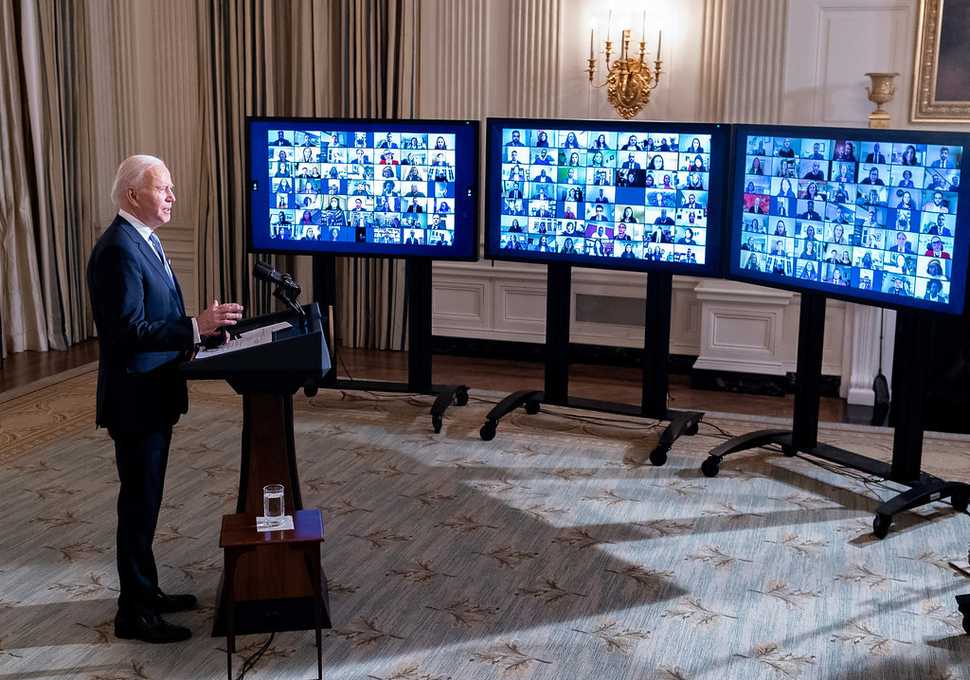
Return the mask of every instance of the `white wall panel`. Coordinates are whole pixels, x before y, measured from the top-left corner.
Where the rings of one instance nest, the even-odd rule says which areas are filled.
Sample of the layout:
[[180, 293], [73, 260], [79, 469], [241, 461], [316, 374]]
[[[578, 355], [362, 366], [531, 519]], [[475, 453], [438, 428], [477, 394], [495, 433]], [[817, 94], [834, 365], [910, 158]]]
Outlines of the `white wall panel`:
[[[864, 126], [874, 105], [868, 101], [864, 87], [870, 82], [864, 73], [872, 71], [905, 73], [911, 70], [914, 38], [913, 3], [894, 0], [853, 0], [849, 2], [826, 0], [801, 0], [790, 5], [785, 75], [784, 117], [786, 121], [829, 125]], [[887, 107], [897, 125], [904, 125], [908, 108], [908, 91], [899, 86], [897, 98]]]

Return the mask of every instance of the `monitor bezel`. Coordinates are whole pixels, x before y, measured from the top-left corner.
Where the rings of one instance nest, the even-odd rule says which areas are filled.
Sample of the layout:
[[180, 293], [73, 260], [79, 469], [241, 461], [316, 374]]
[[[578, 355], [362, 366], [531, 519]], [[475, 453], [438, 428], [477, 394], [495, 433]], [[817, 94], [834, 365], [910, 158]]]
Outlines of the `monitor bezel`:
[[[746, 160], [746, 145], [741, 143], [749, 135], [780, 137], [840, 137], [847, 136], [864, 141], [909, 142], [919, 144], [954, 144], [954, 138], [963, 138], [964, 153], [960, 166], [961, 174], [970, 162], [970, 133], [955, 131], [860, 128], [795, 125], [737, 124], [732, 129], [730, 185], [725, 206], [727, 231], [723, 253], [723, 272], [727, 279], [801, 293], [805, 292], [821, 294], [828, 298], [888, 309], [922, 311], [955, 315], [963, 315], [966, 299], [966, 282], [970, 261], [970, 203], [967, 207], [966, 226], [960, 229], [958, 220], [954, 237], [953, 260], [960, 254], [968, 266], [964, 267], [958, 289], [960, 293], [959, 303], [953, 303], [954, 279], [951, 275], [950, 302], [945, 306], [934, 305], [913, 297], [911, 303], [897, 302], [900, 298], [878, 291], [859, 293], [837, 291], [822, 283], [801, 283], [801, 279], [772, 279], [770, 274], [755, 275], [740, 268], [740, 259], [733, 256], [740, 251], [741, 230], [739, 225], [745, 213], [735, 209], [743, 194]], [[959, 205], [970, 200], [970, 189], [961, 183], [958, 197]]]
[[[246, 116], [244, 128], [244, 143], [246, 184], [244, 205], [246, 229], [246, 247], [249, 254], [318, 255], [389, 258], [395, 259], [422, 258], [445, 261], [474, 262], [479, 261], [481, 181], [481, 124], [479, 120], [469, 119], [414, 119], [293, 116]], [[372, 248], [365, 252], [357, 252], [352, 249], [333, 249], [323, 248], [303, 249], [255, 247], [254, 238], [254, 216], [251, 207], [251, 193], [255, 180], [252, 176], [254, 172], [251, 141], [253, 123], [310, 124], [332, 124], [350, 126], [362, 126], [394, 125], [402, 130], [413, 128], [416, 132], [427, 126], [441, 126], [436, 132], [446, 132], [462, 126], [469, 126], [473, 132], [472, 157], [472, 175], [466, 188], [471, 190], [473, 194], [470, 198], [471, 232], [467, 253], [445, 254], [437, 252], [400, 252], [403, 245], [387, 248], [387, 244], [369, 244]], [[423, 245], [422, 249], [445, 249], [439, 246]], [[448, 246], [447, 250], [453, 250], [455, 246]]]
[[[593, 269], [639, 272], [663, 272], [707, 278], [722, 278], [723, 259], [722, 252], [726, 182], [715, 183], [719, 190], [713, 192], [714, 182], [709, 182], [708, 224], [707, 239], [704, 248], [707, 261], [703, 264], [667, 263], [643, 260], [627, 260], [617, 257], [563, 256], [530, 251], [509, 251], [501, 248], [501, 194], [494, 192], [497, 183], [501, 186], [502, 127], [544, 127], [550, 129], [565, 129], [591, 127], [599, 130], [644, 133], [671, 131], [688, 134], [710, 134], [712, 142], [712, 169], [716, 163], [722, 174], [727, 173], [731, 139], [731, 125], [723, 123], [674, 122], [647, 120], [625, 121], [609, 120], [489, 117], [486, 121], [484, 259], [541, 264], [567, 264], [571, 266]], [[713, 151], [715, 144], [721, 151], [715, 155]], [[511, 253], [528, 253], [523, 255], [515, 255]]]

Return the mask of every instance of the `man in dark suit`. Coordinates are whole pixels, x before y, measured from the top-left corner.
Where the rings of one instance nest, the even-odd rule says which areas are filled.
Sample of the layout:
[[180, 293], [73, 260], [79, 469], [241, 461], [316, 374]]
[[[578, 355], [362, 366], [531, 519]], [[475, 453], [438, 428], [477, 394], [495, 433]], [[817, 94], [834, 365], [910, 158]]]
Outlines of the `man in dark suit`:
[[191, 595], [166, 595], [160, 590], [152, 545], [160, 507], [173, 425], [187, 409], [187, 388], [178, 366], [204, 338], [218, 342], [224, 339], [223, 326], [233, 325], [241, 318], [242, 306], [214, 303], [195, 318], [187, 317], [180, 288], [155, 231], [170, 220], [175, 199], [170, 173], [161, 160], [151, 156], [131, 156], [119, 166], [111, 195], [120, 212], [96, 243], [88, 263], [87, 279], [99, 340], [100, 357], [97, 393], [97, 426], [106, 427], [114, 442], [120, 486], [118, 505], [117, 555], [120, 589], [115, 627], [116, 637], [158, 643], [181, 641], [191, 636], [189, 629], [167, 623], [160, 614], [195, 608], [197, 599]]
[[878, 142], [873, 145], [873, 151], [866, 156], [866, 163], [884, 164], [886, 163], [886, 159], [884, 154], [880, 152], [880, 146]]
[[800, 219], [817, 221], [821, 219], [819, 213], [815, 211], [814, 206], [814, 200], [808, 200], [806, 204], [806, 208], [805, 212], [801, 213], [799, 216]]
[[661, 209], [660, 216], [655, 219], [653, 223], [655, 225], [662, 225], [667, 226], [675, 224], [674, 220], [668, 216], [666, 209]]
[[947, 147], [941, 147], [939, 153], [939, 158], [930, 163], [932, 168], [938, 168], [942, 169], [955, 167], [955, 165], [949, 158], [949, 151]]
[[640, 169], [640, 165], [635, 159], [633, 153], [630, 153], [627, 160], [622, 164], [622, 169]]

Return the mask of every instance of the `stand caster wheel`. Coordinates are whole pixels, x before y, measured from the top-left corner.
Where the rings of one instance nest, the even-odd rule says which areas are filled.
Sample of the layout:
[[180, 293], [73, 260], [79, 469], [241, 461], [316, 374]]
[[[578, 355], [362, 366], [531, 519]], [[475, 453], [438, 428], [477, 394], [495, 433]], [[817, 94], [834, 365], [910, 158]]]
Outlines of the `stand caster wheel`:
[[443, 418], [439, 415], [432, 415], [432, 422], [434, 433], [440, 433], [443, 423]]
[[661, 445], [654, 449], [650, 454], [649, 458], [651, 463], [655, 466], [662, 466], [667, 462], [668, 458], [669, 447]]
[[497, 425], [495, 421], [486, 421], [480, 429], [480, 436], [483, 441], [490, 441], [494, 439], [497, 429]]
[[702, 463], [701, 468], [702, 473], [708, 478], [712, 478], [718, 476], [720, 464], [720, 459], [713, 457], [709, 457]]
[[540, 410], [540, 403], [537, 401], [527, 401], [524, 408], [527, 414], [532, 415], [537, 414]]
[[684, 434], [688, 436], [693, 436], [697, 434], [699, 430], [699, 422], [693, 422], [684, 430]]
[[882, 539], [886, 537], [892, 525], [892, 517], [887, 515], [877, 514], [874, 519], [873, 524], [873, 533], [877, 538]]
[[307, 398], [311, 398], [317, 395], [318, 391], [318, 385], [304, 385], [304, 393]]
[[791, 446], [782, 444], [781, 446], [784, 456], [789, 457], [794, 457], [798, 453], [797, 449]]
[[965, 495], [956, 495], [956, 494], [951, 497], [951, 504], [954, 509], [959, 512], [966, 512], [968, 507], [968, 502], [970, 499]]
[[459, 407], [467, 405], [469, 400], [469, 396], [467, 390], [460, 390], [455, 393], [454, 402]]

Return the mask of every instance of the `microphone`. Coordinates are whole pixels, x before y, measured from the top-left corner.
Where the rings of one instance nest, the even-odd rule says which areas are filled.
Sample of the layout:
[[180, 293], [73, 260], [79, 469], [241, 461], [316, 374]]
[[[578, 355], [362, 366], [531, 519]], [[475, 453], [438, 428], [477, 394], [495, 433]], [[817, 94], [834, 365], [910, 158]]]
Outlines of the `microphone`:
[[302, 290], [299, 284], [288, 274], [279, 272], [265, 263], [257, 261], [254, 265], [253, 274], [255, 278], [282, 288], [284, 288], [298, 295]]

